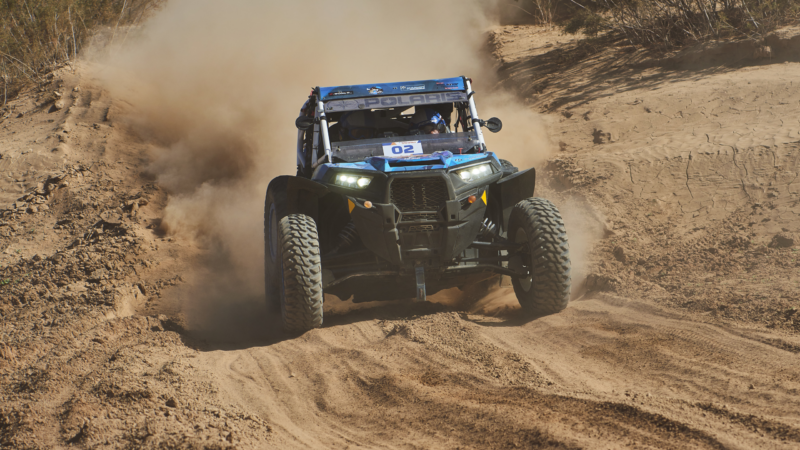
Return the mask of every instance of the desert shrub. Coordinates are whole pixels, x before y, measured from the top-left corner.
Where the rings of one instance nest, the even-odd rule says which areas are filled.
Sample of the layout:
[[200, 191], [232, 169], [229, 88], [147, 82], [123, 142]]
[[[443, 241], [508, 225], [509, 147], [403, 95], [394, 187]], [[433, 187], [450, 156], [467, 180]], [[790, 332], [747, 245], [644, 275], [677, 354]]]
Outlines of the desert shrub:
[[608, 26], [606, 19], [592, 10], [580, 10], [582, 11], [577, 11], [565, 22], [564, 31], [571, 34], [575, 34], [580, 31], [582, 31], [586, 34], [595, 36], [602, 30], [609, 27]]
[[633, 43], [668, 49], [694, 42], [710, 39], [734, 36], [760, 37], [779, 26], [797, 20], [800, 15], [800, 6], [796, 0], [577, 0], [572, 2], [570, 17], [564, 21], [564, 30], [571, 33], [583, 31], [590, 35], [602, 30], [615, 31], [623, 34]]
[[541, 25], [553, 25], [564, 20], [566, 15], [572, 13], [570, 0], [509, 0], [499, 3], [502, 8], [507, 8], [518, 11], [529, 18], [530, 22]]
[[73, 61], [86, 41], [99, 26], [111, 26], [115, 29], [140, 22], [152, 11], [162, 4], [164, 0], [0, 0], [0, 93], [3, 104], [25, 84], [41, 82], [47, 73], [64, 64]]

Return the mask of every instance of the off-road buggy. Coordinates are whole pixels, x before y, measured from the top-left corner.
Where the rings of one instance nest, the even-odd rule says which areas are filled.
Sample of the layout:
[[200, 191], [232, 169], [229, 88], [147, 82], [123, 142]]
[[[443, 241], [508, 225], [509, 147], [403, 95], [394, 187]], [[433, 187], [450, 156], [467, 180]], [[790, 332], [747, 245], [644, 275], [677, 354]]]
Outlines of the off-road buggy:
[[[297, 176], [279, 176], [270, 182], [264, 203], [266, 299], [273, 312], [280, 309], [285, 330], [299, 333], [323, 325], [323, 292], [356, 302], [403, 299], [426, 300], [426, 296], [451, 287], [466, 289], [490, 278], [509, 276], [522, 310], [535, 315], [555, 314], [566, 307], [570, 297], [570, 262], [566, 230], [557, 208], [548, 200], [534, 197], [535, 169], [521, 170], [487, 150], [481, 127], [497, 133], [503, 125], [496, 117], [485, 121], [478, 118], [470, 78], [461, 77], [423, 81], [314, 88], [297, 119]], [[350, 111], [364, 111], [402, 126], [378, 130], [367, 139], [342, 140], [339, 120]], [[429, 108], [439, 113], [447, 124], [442, 133], [410, 135], [404, 127], [418, 108]]]

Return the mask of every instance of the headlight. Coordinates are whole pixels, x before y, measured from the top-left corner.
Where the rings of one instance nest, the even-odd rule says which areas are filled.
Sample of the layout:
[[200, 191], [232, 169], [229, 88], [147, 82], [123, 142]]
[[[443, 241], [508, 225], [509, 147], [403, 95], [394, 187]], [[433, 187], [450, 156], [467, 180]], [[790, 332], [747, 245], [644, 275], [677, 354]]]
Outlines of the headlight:
[[360, 189], [364, 189], [371, 183], [372, 177], [356, 175], [352, 174], [341, 173], [336, 175], [334, 182], [337, 185], [350, 188]]
[[493, 171], [492, 172], [491, 164], [485, 163], [456, 171], [456, 172], [464, 182], [471, 182], [476, 181], [482, 178], [492, 175]]

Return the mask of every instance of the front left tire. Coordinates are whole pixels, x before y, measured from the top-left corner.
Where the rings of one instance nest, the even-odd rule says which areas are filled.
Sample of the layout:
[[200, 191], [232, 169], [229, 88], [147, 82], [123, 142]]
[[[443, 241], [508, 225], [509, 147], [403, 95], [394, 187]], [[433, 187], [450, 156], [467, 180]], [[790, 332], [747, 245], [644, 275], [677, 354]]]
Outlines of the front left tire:
[[278, 237], [280, 244], [281, 266], [281, 308], [284, 330], [290, 333], [303, 333], [312, 329], [321, 327], [323, 322], [323, 296], [321, 258], [318, 234], [316, 224], [312, 218], [303, 214], [290, 214], [280, 220], [278, 228]]

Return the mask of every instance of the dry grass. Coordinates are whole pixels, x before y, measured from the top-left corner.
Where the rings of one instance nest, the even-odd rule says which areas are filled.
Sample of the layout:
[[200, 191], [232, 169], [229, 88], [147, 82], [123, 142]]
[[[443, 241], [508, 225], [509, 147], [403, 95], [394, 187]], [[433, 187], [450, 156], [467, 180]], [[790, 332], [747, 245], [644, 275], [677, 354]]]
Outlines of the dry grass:
[[569, 0], [573, 14], [565, 22], [565, 31], [574, 33], [580, 30], [592, 35], [604, 30], [624, 34], [631, 43], [649, 46], [665, 50], [696, 42], [729, 37], [744, 37], [759, 38], [779, 26], [796, 21], [800, 16], [800, 4], [795, 0]]
[[42, 82], [46, 74], [57, 68], [74, 61], [86, 41], [99, 26], [120, 27], [139, 23], [151, 12], [160, 6], [166, 0], [0, 0], [0, 91], [2, 106], [24, 86]]

